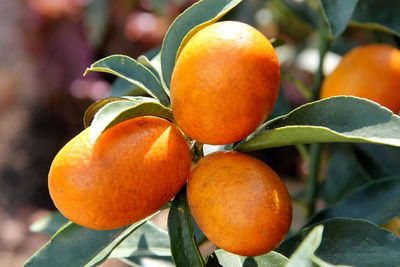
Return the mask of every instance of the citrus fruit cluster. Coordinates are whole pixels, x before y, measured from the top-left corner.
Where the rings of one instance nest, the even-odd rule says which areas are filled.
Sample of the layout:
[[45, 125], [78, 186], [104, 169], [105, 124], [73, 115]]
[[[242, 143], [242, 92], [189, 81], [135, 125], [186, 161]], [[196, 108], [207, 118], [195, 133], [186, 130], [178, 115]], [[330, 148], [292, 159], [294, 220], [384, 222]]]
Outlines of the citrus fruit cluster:
[[[191, 170], [192, 158], [188, 143], [175, 125], [165, 119], [149, 116], [143, 116], [124, 121], [106, 130], [96, 142], [90, 141], [90, 126], [64, 146], [54, 159], [49, 174], [49, 187], [51, 196], [58, 209], [73, 222], [94, 229], [111, 229], [131, 224], [152, 214], [168, 202], [188, 180], [187, 194], [189, 206], [194, 218], [205, 235], [219, 247], [237, 254], [251, 256], [267, 253], [280, 243], [290, 228], [292, 215], [291, 199], [284, 184], [275, 172], [264, 163], [243, 153], [222, 151], [205, 156]], [[174, 69], [170, 86], [172, 110], [176, 123], [185, 135], [199, 142], [209, 144], [227, 144], [241, 140], [251, 133], [267, 118], [275, 103], [278, 92], [280, 75], [278, 58], [268, 39], [254, 28], [243, 23], [228, 21], [209, 25], [194, 34], [181, 50]]]

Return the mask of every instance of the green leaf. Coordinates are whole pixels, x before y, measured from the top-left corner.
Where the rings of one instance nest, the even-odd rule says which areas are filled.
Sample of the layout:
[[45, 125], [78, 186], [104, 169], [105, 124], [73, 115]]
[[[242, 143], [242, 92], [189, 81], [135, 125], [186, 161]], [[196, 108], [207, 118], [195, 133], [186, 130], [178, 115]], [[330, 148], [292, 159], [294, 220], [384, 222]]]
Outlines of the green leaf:
[[168, 232], [156, 226], [151, 222], [147, 222], [135, 232], [127, 238], [111, 253], [110, 258], [126, 258], [126, 260], [140, 266], [148, 259], [151, 259], [152, 263], [157, 260], [161, 262], [172, 263], [172, 259], [170, 247], [170, 241]]
[[243, 0], [202, 0], [193, 5], [176, 18], [170, 27], [163, 41], [161, 52], [161, 65], [162, 73], [165, 84], [169, 87], [170, 82], [175, 63], [181, 44], [186, 42], [193, 34], [202, 28], [216, 21], [241, 2]]
[[144, 219], [131, 225], [113, 230], [107, 230], [101, 231], [89, 229], [78, 225], [71, 222], [66, 225], [53, 236], [47, 244], [46, 244], [27, 261], [24, 266], [39, 266], [37, 267], [47, 266], [67, 267], [74, 266], [92, 266], [97, 265], [106, 260], [114, 248], [120, 244], [127, 237], [155, 215], [156, 213]]
[[[388, 267], [400, 265], [400, 259], [399, 255], [400, 247], [400, 239], [390, 232], [379, 227], [365, 220], [357, 220], [338, 218], [323, 221], [324, 229], [322, 240], [320, 246], [316, 251], [315, 255], [324, 261], [334, 264], [341, 264], [368, 267], [377, 266]], [[286, 240], [278, 247], [277, 251], [287, 256], [292, 254], [305, 238], [312, 230], [315, 226], [311, 226], [302, 230], [292, 237]]]
[[169, 237], [168, 232], [156, 226], [152, 222], [147, 222], [122, 242], [112, 253], [110, 257], [114, 258], [136, 256], [136, 257], [145, 256], [151, 256], [155, 255], [160, 256], [171, 256], [170, 245], [170, 241]]
[[36, 221], [31, 225], [30, 224], [29, 230], [33, 232], [42, 233], [51, 236], [55, 234], [61, 227], [70, 221], [63, 216], [60, 212], [56, 211]]
[[341, 143], [337, 143], [331, 145], [331, 157], [328, 164], [326, 175], [324, 182], [322, 185], [322, 197], [328, 205], [336, 204], [339, 201], [362, 186], [363, 186], [372, 181], [372, 178], [361, 165], [355, 154], [354, 150], [351, 144]]
[[186, 196], [186, 187], [185, 185], [174, 198], [168, 217], [168, 227], [171, 243], [171, 250], [175, 264], [179, 267], [182, 266], [189, 266], [193, 267], [200, 266], [205, 266], [204, 261], [197, 247], [194, 235], [194, 227]]
[[262, 125], [258, 130], [236, 146], [235, 149], [241, 151], [250, 151], [282, 146], [300, 144], [330, 142], [349, 142], [372, 143], [400, 146], [400, 117], [394, 114], [389, 110], [372, 101], [366, 99], [350, 96], [337, 96], [313, 102], [303, 105], [289, 113], [269, 121]]
[[123, 99], [107, 103], [97, 111], [91, 123], [90, 137], [94, 143], [100, 135], [107, 129], [123, 121], [137, 117], [144, 116], [155, 116], [164, 118], [172, 120], [172, 114], [171, 110], [163, 106], [158, 102], [152, 98], [144, 97], [125, 97]]
[[143, 55], [139, 56], [138, 61], [140, 63], [152, 70], [155, 75], [159, 78], [161, 75], [161, 61], [160, 63], [161, 56], [161, 52], [159, 52], [151, 59], [150, 59], [145, 55]]
[[138, 267], [175, 267], [170, 256], [150, 256], [146, 257], [141, 257], [139, 258], [135, 257], [119, 258], [121, 261], [131, 266]]
[[335, 217], [341, 217], [365, 219], [379, 225], [387, 222], [391, 219], [397, 216], [400, 216], [400, 176], [393, 178], [383, 179], [373, 182], [372, 182], [358, 190], [336, 205], [319, 212], [313, 217], [307, 225], [309, 225], [327, 219]]
[[371, 144], [357, 144], [354, 146], [356, 153], [356, 155], [362, 166], [374, 177], [386, 177], [400, 174], [400, 148], [396, 147], [387, 146]]
[[292, 36], [299, 38], [303, 38], [313, 30], [314, 22], [318, 17], [316, 16], [319, 14], [308, 5], [306, 1], [288, 0], [269, 0], [269, 8], [273, 15], [275, 23], [276, 22], [287, 32]]
[[90, 105], [86, 110], [84, 116], [83, 121], [85, 128], [89, 127], [94, 117], [99, 110], [107, 104], [116, 101], [124, 100], [127, 98], [119, 97], [108, 97], [99, 100]]
[[254, 266], [255, 267], [260, 266], [279, 267], [283, 267], [289, 261], [286, 257], [274, 251], [268, 253], [260, 256], [254, 257], [246, 257], [233, 254], [230, 253], [221, 249], [214, 251], [218, 259], [219, 264], [226, 267], [250, 267]]
[[353, 25], [389, 32], [400, 36], [400, 27], [399, 18], [400, 2], [391, 0], [364, 0], [359, 2], [355, 10], [351, 19], [352, 25]]
[[101, 44], [104, 39], [106, 32], [109, 20], [110, 2], [109, 0], [96, 0], [94, 1], [90, 1], [85, 11], [84, 21], [87, 34], [86, 35], [89, 41], [93, 46], [97, 47]]
[[343, 33], [347, 26], [350, 20], [358, 2], [358, 0], [348, 0], [344, 1], [330, 0], [323, 0], [321, 2], [324, 14], [329, 25], [330, 34], [334, 37], [338, 37]]
[[136, 85], [122, 78], [117, 77], [114, 82], [113, 82], [110, 96], [112, 97], [129, 96], [142, 96], [147, 95], [146, 91], [143, 90], [143, 89]]
[[275, 38], [272, 38], [269, 40], [274, 48], [279, 47], [285, 44], [287, 42], [283, 39], [274, 37]]
[[169, 106], [169, 98], [167, 94], [164, 90], [160, 82], [154, 74], [147, 68], [133, 59], [129, 57], [121, 55], [113, 55], [100, 60], [92, 64], [90, 68], [87, 68], [84, 74], [85, 76], [88, 72], [93, 71], [104, 72], [112, 74], [122, 78], [128, 81], [141, 88], [153, 97], [159, 100], [161, 104], [165, 106]]
[[337, 265], [332, 265], [323, 261], [315, 255], [315, 252], [318, 248], [320, 244], [322, 239], [323, 230], [324, 226], [320, 225], [314, 228], [305, 238], [296, 250], [292, 255], [286, 267], [311, 267], [315, 266], [328, 267], [339, 266]]

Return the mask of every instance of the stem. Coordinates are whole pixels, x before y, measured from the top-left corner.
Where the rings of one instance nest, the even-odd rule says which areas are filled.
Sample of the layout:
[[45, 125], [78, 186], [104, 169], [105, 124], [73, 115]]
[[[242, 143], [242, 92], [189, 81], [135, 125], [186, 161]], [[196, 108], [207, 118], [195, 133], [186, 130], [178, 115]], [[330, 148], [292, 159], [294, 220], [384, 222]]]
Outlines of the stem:
[[[320, 143], [311, 144], [310, 152], [309, 173], [306, 192], [307, 198], [308, 213], [307, 215], [309, 219], [315, 211], [316, 201], [318, 197], [318, 176], [320, 167], [322, 146]], [[312, 100], [314, 101], [319, 99], [320, 90], [324, 77], [323, 72], [323, 68], [325, 56], [329, 49], [331, 44], [331, 40], [329, 37], [322, 17], [321, 17], [319, 33], [320, 43], [319, 52], [320, 58], [318, 68], [316, 72], [312, 89]]]
[[310, 156], [308, 151], [305, 145], [303, 144], [297, 144], [299, 145], [295, 145], [295, 146], [303, 161], [305, 161], [305, 162], [308, 166], [310, 162]]
[[310, 218], [313, 214], [315, 211], [315, 206], [316, 200], [318, 196], [318, 176], [320, 167], [321, 155], [322, 145], [319, 143], [314, 143], [316, 144], [311, 144], [310, 153], [311, 158], [309, 168], [309, 174], [307, 182], [307, 207], [308, 205], [307, 217]]
[[312, 96], [310, 90], [298, 79], [294, 76], [287, 73], [282, 73], [281, 75], [283, 79], [288, 81], [290, 82], [299, 89], [299, 91], [302, 95], [307, 101], [310, 101]]
[[314, 81], [312, 89], [312, 100], [314, 101], [318, 99], [319, 99], [320, 89], [324, 78], [323, 71], [323, 67], [326, 53], [328, 52], [331, 44], [331, 40], [328, 38], [327, 33], [320, 29], [319, 34], [320, 41], [319, 54], [320, 58], [318, 68], [316, 73], [314, 77]]

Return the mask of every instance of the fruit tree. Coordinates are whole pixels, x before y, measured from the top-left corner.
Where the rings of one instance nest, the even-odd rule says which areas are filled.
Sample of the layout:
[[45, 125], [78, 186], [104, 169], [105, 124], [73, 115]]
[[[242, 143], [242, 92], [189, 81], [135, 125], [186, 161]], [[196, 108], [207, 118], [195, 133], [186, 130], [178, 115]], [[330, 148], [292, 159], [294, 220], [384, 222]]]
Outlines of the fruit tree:
[[[85, 129], [59, 151], [50, 168], [48, 179], [51, 198], [59, 211], [33, 225], [32, 229], [53, 234], [52, 239], [26, 262], [26, 266], [97, 266], [112, 256], [133, 266], [144, 265], [149, 258], [154, 266], [210, 267], [223, 266], [400, 266], [400, 239], [397, 231], [400, 213], [400, 118], [397, 114], [400, 109], [400, 27], [397, 13], [400, 8], [398, 1], [281, 1], [201, 0], [190, 6], [173, 21], [158, 50], [135, 59], [122, 55], [112, 55], [94, 62], [85, 72], [101, 72], [117, 75], [112, 96], [93, 102], [84, 115]], [[245, 19], [243, 10], [253, 11], [258, 23]], [[288, 172], [295, 173], [296, 180], [286, 178]], [[125, 86], [123, 95], [117, 93], [121, 85]], [[281, 148], [292, 149], [288, 157]], [[251, 9], [252, 1], [261, 4]], [[337, 65], [329, 65], [336, 57]], [[271, 15], [276, 23], [271, 27]]]

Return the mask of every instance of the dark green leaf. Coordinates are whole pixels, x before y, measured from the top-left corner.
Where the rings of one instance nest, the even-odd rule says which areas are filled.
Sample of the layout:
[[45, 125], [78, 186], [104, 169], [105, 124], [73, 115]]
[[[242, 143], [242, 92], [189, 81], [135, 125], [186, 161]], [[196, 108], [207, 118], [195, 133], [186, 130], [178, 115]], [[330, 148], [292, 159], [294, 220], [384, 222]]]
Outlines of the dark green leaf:
[[189, 266], [193, 267], [200, 266], [205, 266], [204, 261], [197, 247], [194, 235], [193, 223], [186, 196], [186, 187], [185, 185], [175, 197], [168, 217], [168, 227], [171, 243], [171, 250], [175, 264], [179, 267]]
[[218, 260], [217, 256], [214, 251], [208, 258], [207, 261], [206, 267], [222, 267], [224, 266], [220, 264]]
[[104, 38], [109, 20], [109, 13], [110, 7], [109, 9], [110, 1], [108, 0], [93, 0], [95, 1], [90, 1], [86, 9], [85, 14], [84, 20], [89, 41], [92, 45], [96, 47], [100, 45]]
[[232, 254], [221, 249], [214, 251], [218, 259], [219, 264], [225, 267], [255, 267], [260, 266], [279, 267], [283, 267], [289, 261], [286, 257], [278, 253], [273, 251], [269, 253], [260, 256], [254, 257], [246, 257]]
[[57, 212], [52, 212], [51, 214], [40, 219], [35, 222], [29, 227], [30, 231], [35, 232], [42, 233], [51, 236], [55, 234], [61, 227], [70, 221], [63, 216], [60, 212], [56, 211]]
[[372, 179], [360, 164], [354, 153], [353, 147], [349, 144], [338, 144], [340, 143], [331, 145], [332, 151], [327, 170], [325, 180], [322, 186], [322, 197], [329, 206], [336, 203], [365, 184], [369, 183]]
[[400, 146], [400, 117], [394, 114], [389, 110], [372, 101], [366, 99], [349, 96], [337, 96], [309, 103], [299, 107], [286, 115], [276, 118], [267, 122], [263, 125], [254, 133], [235, 147], [236, 150], [245, 151], [251, 151], [274, 147], [299, 144], [330, 142], [352, 142], [385, 144], [395, 146]]
[[99, 264], [108, 258], [113, 249], [121, 243], [127, 237], [155, 215], [155, 213], [147, 218], [131, 225], [113, 230], [107, 230], [103, 231], [93, 230], [80, 226], [71, 222], [66, 225], [62, 228], [37, 252], [25, 263], [25, 266], [39, 266], [37, 267], [48, 266], [66, 267], [75, 266], [91, 266]]
[[85, 75], [90, 71], [96, 71], [110, 73], [122, 78], [128, 81], [141, 88], [145, 91], [150, 95], [159, 100], [161, 104], [165, 106], [169, 106], [169, 98], [163, 87], [160, 82], [154, 74], [147, 68], [133, 59], [129, 57], [121, 55], [113, 55], [100, 60], [92, 64], [91, 67], [86, 69]]
[[373, 29], [381, 30], [393, 33], [400, 36], [400, 19], [399, 15], [400, 5], [400, 1], [386, 0], [362, 0], [359, 1], [351, 19], [352, 24], [368, 28]]
[[291, 36], [298, 39], [302, 39], [312, 31], [313, 19], [310, 15], [316, 15], [316, 12], [310, 8], [306, 1], [286, 0], [269, 0], [269, 8], [274, 18], [274, 22], [278, 23], [282, 29], [286, 32]]
[[137, 117], [144, 116], [155, 116], [164, 118], [172, 120], [172, 114], [171, 110], [163, 106], [158, 102], [152, 98], [144, 97], [125, 97], [124, 99], [108, 103], [99, 109], [95, 115], [91, 124], [90, 136], [92, 141], [95, 142], [100, 135], [107, 129], [123, 121]]
[[356, 155], [362, 166], [374, 177], [386, 177], [400, 174], [400, 148], [396, 147], [387, 146], [371, 144], [357, 144], [353, 147], [355, 148]]
[[283, 39], [277, 38], [273, 38], [271, 39], [270, 40], [270, 41], [272, 45], [275, 48], [283, 45], [287, 42]]
[[[281, 12], [289, 18], [295, 16], [300, 19], [304, 22], [309, 26], [317, 27], [319, 18], [319, 15], [317, 11], [317, 4], [310, 5], [310, 1], [287, 0], [271, 0], [274, 4], [278, 6]], [[319, 3], [316, 1], [311, 1], [314, 3]]]
[[337, 37], [341, 35], [346, 28], [357, 4], [359, 0], [348, 0], [344, 1], [330, 0], [323, 0], [321, 1], [324, 13], [326, 17], [329, 27], [330, 33], [333, 37]]
[[110, 96], [112, 97], [129, 96], [142, 96], [147, 95], [146, 91], [143, 90], [143, 89], [136, 85], [124, 79], [118, 77], [118, 78], [113, 82]]
[[240, 0], [202, 0], [189, 7], [187, 10], [177, 17], [170, 27], [163, 41], [161, 52], [161, 63], [162, 73], [165, 84], [169, 87], [170, 82], [178, 51], [180, 48], [181, 44], [201, 28], [206, 26], [216, 21], [242, 1]]
[[308, 225], [327, 219], [335, 217], [341, 217], [365, 219], [379, 225], [385, 223], [396, 216], [400, 216], [400, 177], [395, 178], [383, 179], [371, 183], [361, 188], [336, 205], [319, 212], [312, 218]]
[[291, 256], [288, 263], [285, 267], [312, 267], [316, 266], [327, 267], [333, 267], [339, 265], [332, 265], [323, 261], [315, 255], [315, 251], [317, 250], [320, 245], [322, 237], [323, 231], [323, 226], [319, 225], [312, 230], [305, 238], [296, 250]]
[[[344, 264], [363, 267], [381, 266], [385, 267], [400, 266], [400, 260], [399, 254], [400, 248], [400, 239], [391, 233], [365, 220], [357, 220], [338, 218], [327, 220], [320, 223], [324, 225], [324, 230], [321, 244], [317, 250], [315, 255], [323, 260], [332, 264]], [[299, 233], [283, 242], [277, 251], [287, 256], [291, 255], [314, 227], [310, 226], [300, 231]]]

